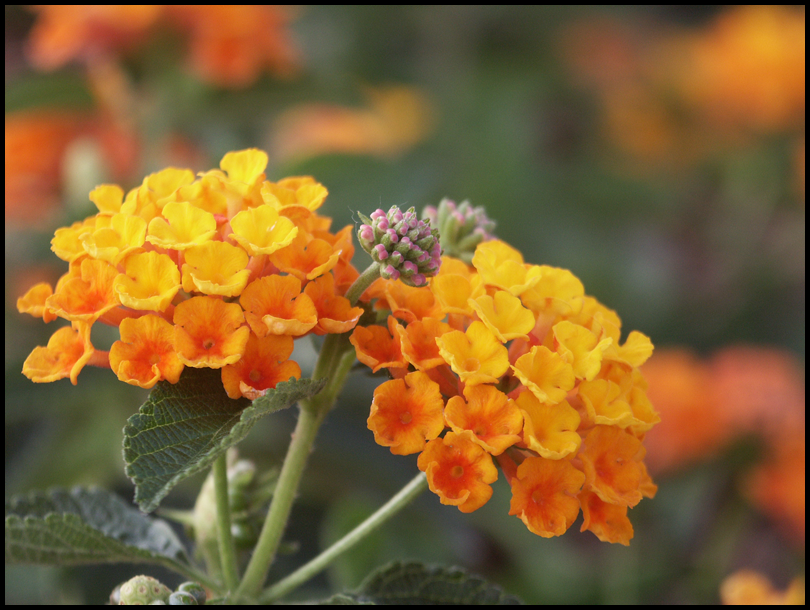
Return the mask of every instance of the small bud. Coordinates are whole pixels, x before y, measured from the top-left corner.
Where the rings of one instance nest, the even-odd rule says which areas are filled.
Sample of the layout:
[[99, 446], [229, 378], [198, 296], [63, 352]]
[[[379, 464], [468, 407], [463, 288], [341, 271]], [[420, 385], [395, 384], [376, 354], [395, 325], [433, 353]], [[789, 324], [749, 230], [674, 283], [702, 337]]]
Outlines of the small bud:
[[437, 228], [441, 238], [441, 244], [445, 254], [462, 260], [470, 265], [476, 247], [479, 243], [492, 239], [495, 222], [488, 218], [483, 207], [473, 208], [467, 200], [459, 204], [444, 198], [437, 207], [427, 206], [423, 213], [423, 219], [429, 221], [433, 227]]
[[168, 605], [198, 605], [197, 601], [194, 595], [190, 593], [185, 592], [181, 591], [177, 591], [170, 594], [168, 601]]
[[171, 590], [156, 579], [149, 576], [142, 575], [134, 577], [120, 586], [119, 605], [146, 605], [156, 602], [166, 602], [171, 594]]
[[428, 277], [436, 274], [441, 263], [441, 247], [436, 230], [431, 228], [430, 223], [419, 220], [413, 206], [404, 212], [395, 205], [386, 213], [378, 209], [368, 217], [359, 214], [362, 223], [357, 232], [360, 245], [380, 267], [380, 276], [386, 279], [400, 279], [407, 285], [419, 287], [427, 284]]
[[199, 583], [192, 581], [187, 581], [178, 586], [177, 591], [180, 591], [188, 593], [194, 596], [197, 602], [197, 605], [205, 605], [207, 597], [204, 587]]

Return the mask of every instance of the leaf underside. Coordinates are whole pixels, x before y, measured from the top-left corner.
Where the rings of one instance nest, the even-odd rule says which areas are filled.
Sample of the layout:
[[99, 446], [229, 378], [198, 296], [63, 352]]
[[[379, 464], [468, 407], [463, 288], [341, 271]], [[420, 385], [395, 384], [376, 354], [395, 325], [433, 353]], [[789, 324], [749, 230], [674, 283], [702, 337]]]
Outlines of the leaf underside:
[[7, 564], [22, 563], [52, 565], [73, 565], [116, 562], [139, 563], [159, 563], [169, 566], [189, 563], [185, 549], [167, 522], [143, 514], [116, 495], [102, 489], [77, 487], [71, 490], [58, 488], [48, 491], [15, 496], [5, 502], [5, 558]]
[[143, 511], [151, 512], [178, 482], [210, 466], [223, 452], [243, 439], [260, 418], [317, 394], [325, 386], [326, 380], [294, 379], [281, 383], [251, 404], [247, 399], [231, 400], [222, 386], [220, 371], [210, 369], [196, 369], [187, 367], [177, 384], [159, 382], [137, 414], [130, 417], [124, 431], [123, 453], [127, 474], [136, 486], [135, 500]]

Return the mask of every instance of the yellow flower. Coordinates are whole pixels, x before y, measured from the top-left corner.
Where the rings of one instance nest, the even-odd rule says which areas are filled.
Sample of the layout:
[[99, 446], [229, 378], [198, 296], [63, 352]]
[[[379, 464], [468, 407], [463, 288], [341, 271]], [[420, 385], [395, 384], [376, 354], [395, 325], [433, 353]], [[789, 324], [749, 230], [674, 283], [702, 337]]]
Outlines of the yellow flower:
[[176, 265], [168, 255], [152, 252], [138, 253], [126, 258], [124, 273], [117, 276], [114, 283], [114, 288], [122, 304], [136, 310], [165, 311], [168, 306], [180, 288], [180, 273]]
[[86, 252], [93, 258], [106, 261], [112, 264], [117, 264], [135, 250], [144, 244], [147, 226], [145, 221], [139, 217], [119, 213], [111, 216], [108, 223], [102, 223], [100, 218], [94, 231], [80, 235], [80, 240]]
[[185, 250], [196, 245], [200, 245], [211, 239], [216, 232], [216, 221], [212, 213], [197, 208], [188, 202], [169, 202], [163, 207], [162, 214], [163, 218], [154, 218], [149, 222], [147, 241], [162, 248], [177, 250]]
[[545, 458], [554, 460], [563, 458], [578, 450], [582, 440], [577, 430], [581, 420], [579, 414], [564, 400], [558, 404], [541, 403], [531, 392], [524, 392], [515, 400], [523, 415], [524, 425], [524, 441], [529, 448]]
[[113, 344], [110, 351], [110, 364], [113, 371], [121, 381], [144, 388], [152, 388], [160, 379], [165, 379], [172, 383], [177, 383], [184, 367], [174, 350], [174, 327], [158, 315], [147, 315], [139, 318], [129, 318], [122, 321], [119, 327], [121, 339]]
[[269, 205], [264, 205], [239, 212], [231, 220], [231, 227], [234, 232], [229, 235], [236, 241], [251, 255], [262, 254], [270, 254], [291, 244], [299, 230], [292, 221], [285, 217], [280, 217], [277, 211]]
[[485, 284], [507, 290], [516, 296], [520, 296], [523, 292], [535, 285], [540, 279], [541, 272], [538, 267], [525, 265], [522, 256], [519, 251], [499, 240], [484, 241], [477, 246], [472, 262]]
[[244, 250], [226, 243], [214, 241], [190, 248], [185, 251], [185, 263], [183, 267], [182, 279], [183, 289], [189, 293], [195, 291], [210, 295], [217, 295], [230, 297], [239, 296], [245, 287], [250, 276], [250, 271], [246, 268], [249, 259]]
[[507, 349], [498, 341], [492, 333], [482, 322], [476, 321], [471, 324], [466, 332], [454, 331], [446, 333], [436, 339], [441, 355], [463, 382], [469, 384], [492, 383], [497, 382], [499, 377], [508, 370], [509, 365]]
[[580, 379], [592, 380], [600, 370], [601, 366], [603, 351], [613, 343], [611, 338], [598, 339], [594, 333], [565, 319], [552, 327], [557, 351], [567, 363], [571, 364], [575, 376]]
[[535, 318], [531, 311], [525, 308], [517, 297], [506, 291], [497, 291], [493, 296], [485, 295], [469, 300], [470, 307], [477, 313], [480, 318], [499, 340], [503, 343], [519, 337], [526, 338], [528, 333], [534, 328]]
[[574, 373], [570, 364], [564, 361], [560, 355], [543, 346], [534, 346], [529, 352], [518, 358], [512, 368], [519, 379], [537, 398], [540, 402], [557, 403], [565, 399], [568, 392], [574, 387], [575, 381]]
[[101, 185], [92, 190], [89, 196], [90, 200], [96, 205], [101, 215], [107, 215], [112, 216], [120, 212], [123, 201], [124, 193], [120, 186], [116, 185]]

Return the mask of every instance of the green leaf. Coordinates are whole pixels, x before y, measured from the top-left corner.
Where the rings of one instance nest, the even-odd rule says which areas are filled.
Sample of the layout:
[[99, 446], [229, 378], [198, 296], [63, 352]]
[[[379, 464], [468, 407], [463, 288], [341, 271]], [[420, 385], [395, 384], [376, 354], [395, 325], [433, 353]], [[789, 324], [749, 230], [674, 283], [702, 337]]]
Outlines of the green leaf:
[[507, 594], [498, 586], [456, 567], [429, 566], [416, 562], [395, 562], [372, 573], [355, 593], [342, 593], [321, 603], [347, 605], [352, 598], [356, 603], [393, 604], [498, 605], [517, 605], [523, 603], [515, 596]]
[[178, 567], [188, 563], [185, 549], [167, 522], [143, 514], [114, 494], [102, 489], [77, 487], [71, 490], [59, 489], [16, 496], [5, 502], [5, 559], [7, 564], [28, 563], [51, 565], [70, 565], [117, 562], [140, 563], [159, 563], [168, 567]]
[[130, 417], [124, 431], [123, 452], [127, 474], [136, 486], [135, 500], [144, 512], [153, 511], [165, 496], [179, 481], [208, 467], [227, 449], [242, 440], [261, 417], [290, 406], [299, 400], [313, 396], [323, 388], [327, 380], [293, 379], [281, 383], [251, 403], [245, 399], [233, 400], [228, 397], [222, 385], [220, 371], [210, 369], [198, 369], [187, 367], [177, 384], [159, 382], [137, 414]]

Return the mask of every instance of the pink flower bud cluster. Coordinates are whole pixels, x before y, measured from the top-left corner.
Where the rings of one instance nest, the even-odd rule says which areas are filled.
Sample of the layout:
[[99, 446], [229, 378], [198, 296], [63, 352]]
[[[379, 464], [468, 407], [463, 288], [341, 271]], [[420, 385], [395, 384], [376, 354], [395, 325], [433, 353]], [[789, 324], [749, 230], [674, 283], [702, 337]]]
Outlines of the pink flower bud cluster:
[[436, 274], [441, 264], [442, 251], [437, 230], [431, 228], [429, 221], [419, 220], [413, 207], [404, 212], [396, 206], [392, 206], [386, 214], [381, 208], [372, 213], [370, 217], [358, 214], [363, 222], [357, 233], [360, 245], [381, 267], [380, 275], [386, 279], [400, 279], [408, 285], [419, 287], [427, 285], [427, 278]]

